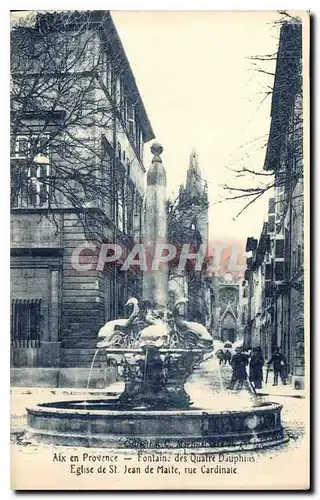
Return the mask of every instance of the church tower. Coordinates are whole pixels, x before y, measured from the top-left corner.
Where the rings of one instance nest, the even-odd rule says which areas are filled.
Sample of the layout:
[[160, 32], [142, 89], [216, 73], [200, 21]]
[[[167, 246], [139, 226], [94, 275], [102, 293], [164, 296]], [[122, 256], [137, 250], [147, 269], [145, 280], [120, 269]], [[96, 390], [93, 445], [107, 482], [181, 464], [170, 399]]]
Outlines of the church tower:
[[[179, 238], [180, 243], [189, 244], [194, 248], [198, 248], [202, 245], [208, 246], [208, 190], [207, 183], [202, 179], [199, 163], [198, 153], [194, 149], [190, 154], [185, 186], [181, 185], [179, 191], [179, 196], [177, 210], [179, 214]], [[177, 283], [179, 278], [181, 294], [188, 297], [188, 311], [189, 319], [198, 321], [210, 328], [211, 324], [212, 300], [212, 291], [203, 271], [197, 271], [192, 267], [185, 268], [183, 276], [175, 276], [174, 283], [175, 291], [177, 296]]]
[[180, 200], [181, 208], [186, 215], [185, 222], [185, 226], [188, 225], [188, 229], [192, 229], [198, 232], [201, 238], [201, 243], [208, 245], [208, 187], [206, 182], [202, 178], [199, 164], [199, 160], [197, 152], [193, 150], [190, 155], [185, 188], [180, 187]]

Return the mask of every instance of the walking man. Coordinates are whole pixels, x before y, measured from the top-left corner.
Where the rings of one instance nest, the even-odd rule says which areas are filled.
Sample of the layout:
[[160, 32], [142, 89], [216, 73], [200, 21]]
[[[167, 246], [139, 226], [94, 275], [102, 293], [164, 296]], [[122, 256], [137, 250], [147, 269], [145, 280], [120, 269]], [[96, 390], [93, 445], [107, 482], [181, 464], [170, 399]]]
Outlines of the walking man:
[[247, 376], [246, 367], [248, 363], [248, 358], [242, 351], [240, 347], [235, 348], [235, 353], [231, 360], [232, 373], [232, 377], [230, 383], [229, 389], [233, 390], [238, 381], [238, 390], [242, 390], [244, 381], [247, 380]]
[[219, 360], [219, 365], [222, 365], [224, 360], [224, 353], [222, 349], [219, 349], [216, 353], [216, 355]]
[[224, 364], [227, 365], [227, 363], [231, 364], [232, 355], [230, 351], [231, 350], [226, 349], [224, 355]]
[[263, 370], [264, 360], [261, 349], [260, 347], [254, 347], [252, 353], [252, 355], [250, 359], [249, 370], [249, 377], [250, 381], [254, 384], [255, 389], [261, 389], [262, 387], [263, 375]]
[[226, 342], [223, 349], [224, 351], [224, 364], [227, 365], [227, 363], [231, 364], [232, 352], [232, 345], [230, 342]]
[[268, 363], [268, 367], [272, 364], [273, 364], [274, 376], [274, 381], [273, 386], [277, 386], [278, 385], [278, 381], [279, 373], [283, 385], [286, 385], [287, 373], [287, 361], [285, 355], [280, 352], [280, 349], [281, 348], [277, 347], [272, 355], [272, 356]]

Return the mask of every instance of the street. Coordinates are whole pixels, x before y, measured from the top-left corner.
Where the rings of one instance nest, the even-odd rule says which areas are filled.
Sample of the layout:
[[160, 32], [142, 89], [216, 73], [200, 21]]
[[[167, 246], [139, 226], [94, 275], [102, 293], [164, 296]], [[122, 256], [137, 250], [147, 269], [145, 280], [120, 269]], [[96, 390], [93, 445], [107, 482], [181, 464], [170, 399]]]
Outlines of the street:
[[[234, 454], [238, 459], [247, 462], [240, 464], [239, 473], [233, 477], [221, 475], [221, 487], [226, 488], [236, 487], [240, 489], [254, 488], [282, 488], [285, 483], [290, 490], [296, 486], [291, 471], [296, 467], [305, 468], [305, 478], [308, 474], [308, 452], [306, 430], [307, 402], [303, 395], [293, 391], [289, 386], [272, 387], [270, 383], [262, 389], [263, 394], [270, 393], [264, 400], [277, 402], [283, 405], [282, 421], [289, 439], [287, 443], [268, 449]], [[52, 474], [47, 472], [37, 480], [37, 487], [56, 488], [61, 484], [68, 488], [86, 488], [85, 475], [75, 475], [74, 481], [70, 481], [70, 472], [67, 465], [53, 463], [53, 456], [63, 454], [69, 463], [74, 455], [81, 456], [88, 452], [88, 448], [58, 446], [54, 446], [32, 442], [25, 434], [26, 424], [26, 406], [33, 406], [40, 402], [57, 400], [83, 398], [85, 394], [95, 398], [106, 394], [100, 390], [33, 388], [24, 388], [12, 387], [11, 392], [11, 431], [12, 465], [13, 477], [17, 477], [23, 472], [23, 478], [29, 477], [26, 488], [32, 488], [34, 472], [46, 464], [46, 472], [52, 467]], [[190, 377], [185, 387], [193, 401], [193, 407], [213, 407], [225, 409], [239, 407], [245, 407], [251, 403], [254, 396], [245, 389], [239, 393], [231, 392], [226, 389], [231, 376], [231, 369], [229, 365], [219, 367], [218, 361], [214, 355], [202, 364], [201, 370]], [[185, 474], [184, 483], [187, 488], [212, 488], [209, 476]], [[137, 461], [138, 453], [141, 454], [141, 450], [115, 450], [119, 461], [125, 466], [127, 460]], [[130, 474], [130, 479], [121, 484], [121, 488], [140, 488], [139, 475]], [[94, 485], [98, 489], [108, 488], [109, 479], [97, 474]], [[97, 456], [104, 454], [106, 449], [90, 448], [90, 455]], [[155, 454], [173, 457], [174, 450], [157, 450]], [[194, 456], [203, 454], [203, 450], [192, 449], [183, 451]], [[121, 382], [108, 387], [108, 391], [121, 390]], [[150, 488], [155, 489], [163, 487], [160, 483], [150, 482]], [[179, 486], [179, 476], [172, 475], [172, 480]], [[205, 456], [218, 457], [217, 452], [207, 452]], [[305, 487], [305, 484], [296, 483], [298, 487]], [[107, 450], [109, 455], [113, 450]], [[120, 477], [115, 481], [122, 481]]]
[[[186, 385], [186, 389], [192, 399], [194, 408], [225, 408], [246, 407], [254, 401], [254, 395], [246, 387], [241, 391], [229, 391], [227, 388], [230, 381], [232, 371], [230, 365], [219, 365], [218, 361], [214, 355], [204, 362], [198, 372], [192, 375]], [[40, 402], [68, 399], [72, 396], [82, 398], [86, 394], [97, 397], [106, 395], [102, 390], [96, 390], [51, 388], [32, 388], [12, 387], [11, 392], [11, 441], [15, 446], [25, 448], [26, 443], [23, 436], [26, 425], [26, 406], [33, 406]], [[272, 387], [272, 377], [269, 377], [269, 382], [259, 391], [267, 401], [274, 401], [283, 405], [282, 416], [283, 425], [291, 440], [298, 441], [302, 438], [306, 423], [304, 419], [307, 407], [303, 392], [296, 391], [289, 385]], [[107, 392], [121, 391], [122, 384], [116, 383], [107, 388]], [[32, 449], [37, 449], [37, 445], [32, 445]], [[292, 446], [292, 443], [287, 446]]]

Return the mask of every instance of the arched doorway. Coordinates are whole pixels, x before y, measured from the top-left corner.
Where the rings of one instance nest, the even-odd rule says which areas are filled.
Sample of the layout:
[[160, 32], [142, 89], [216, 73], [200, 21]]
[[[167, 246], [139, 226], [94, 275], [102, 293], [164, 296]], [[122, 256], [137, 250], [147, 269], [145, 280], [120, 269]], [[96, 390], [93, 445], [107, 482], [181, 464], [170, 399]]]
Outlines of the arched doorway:
[[221, 326], [221, 340], [224, 342], [229, 341], [233, 343], [236, 339], [236, 321], [233, 315], [229, 312], [227, 312], [222, 321]]

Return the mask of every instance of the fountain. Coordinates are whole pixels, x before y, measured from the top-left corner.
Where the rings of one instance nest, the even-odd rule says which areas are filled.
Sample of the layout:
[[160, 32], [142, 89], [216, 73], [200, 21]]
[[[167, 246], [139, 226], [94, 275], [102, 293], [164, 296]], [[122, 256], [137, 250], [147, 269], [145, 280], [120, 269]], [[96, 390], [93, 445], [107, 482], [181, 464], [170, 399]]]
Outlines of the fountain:
[[[225, 451], [256, 449], [281, 443], [286, 440], [281, 423], [281, 404], [262, 402], [255, 398], [237, 405], [235, 399], [229, 398], [230, 405], [218, 397], [216, 406], [197, 401], [197, 397], [192, 401], [186, 389], [187, 380], [192, 376], [197, 376], [201, 385], [201, 369], [214, 351], [212, 337], [203, 325], [185, 320], [180, 314], [180, 307], [186, 303], [185, 299], [178, 300], [170, 311], [167, 305], [168, 272], [166, 263], [162, 262], [155, 270], [144, 272], [143, 281], [143, 300], [129, 299], [126, 305], [133, 307], [129, 318], [109, 322], [100, 330], [96, 353], [92, 363], [91, 370], [98, 351], [102, 351], [109, 363], [117, 364], [124, 380], [124, 389], [120, 395], [107, 395], [103, 398], [42, 403], [27, 409], [29, 432], [34, 438], [50, 443], [76, 446], [145, 449], [192, 448]], [[154, 156], [147, 175], [146, 208], [147, 217], [144, 226], [144, 244], [149, 250], [166, 241], [166, 174], [161, 160], [162, 146], [154, 143], [152, 150]]]

